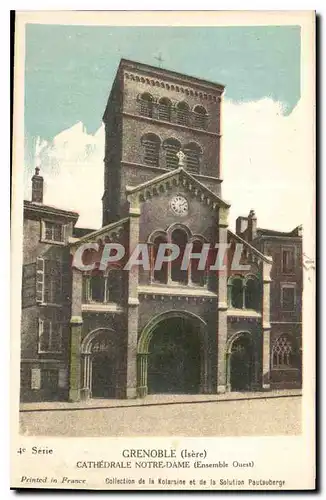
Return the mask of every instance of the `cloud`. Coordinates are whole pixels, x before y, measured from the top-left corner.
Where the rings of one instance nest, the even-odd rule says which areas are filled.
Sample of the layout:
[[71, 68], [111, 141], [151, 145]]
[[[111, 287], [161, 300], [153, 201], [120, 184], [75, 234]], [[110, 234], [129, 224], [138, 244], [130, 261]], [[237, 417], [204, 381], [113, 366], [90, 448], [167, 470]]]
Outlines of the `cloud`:
[[[221, 171], [223, 180], [222, 189], [222, 197], [231, 202], [230, 226], [234, 227], [235, 218], [240, 215], [247, 215], [250, 209], [255, 209], [259, 226], [283, 230], [289, 230], [302, 223], [305, 216], [306, 206], [303, 202], [311, 176], [307, 167], [307, 156], [305, 148], [305, 122], [302, 107], [300, 102], [290, 115], [284, 117], [281, 103], [268, 99], [264, 99], [255, 102], [237, 103], [225, 100], [223, 107], [223, 126]], [[69, 129], [63, 131], [50, 142], [39, 141], [39, 161], [45, 181], [45, 203], [67, 209], [76, 210], [80, 215], [78, 226], [83, 227], [97, 228], [101, 226], [101, 217], [104, 174], [104, 130], [103, 126], [93, 135], [88, 134], [80, 121]], [[33, 167], [29, 166], [25, 173], [25, 196], [30, 200], [30, 179]]]

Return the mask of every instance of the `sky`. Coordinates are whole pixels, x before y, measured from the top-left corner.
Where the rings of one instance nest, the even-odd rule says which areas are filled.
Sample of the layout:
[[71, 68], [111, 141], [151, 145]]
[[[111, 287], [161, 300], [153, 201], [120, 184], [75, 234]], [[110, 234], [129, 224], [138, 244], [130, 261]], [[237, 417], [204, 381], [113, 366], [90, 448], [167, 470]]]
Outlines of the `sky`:
[[[297, 174], [302, 171], [299, 134], [303, 123], [300, 96], [300, 26], [227, 27], [126, 27], [69, 26], [29, 24], [26, 28], [25, 90], [25, 197], [30, 198], [30, 179], [35, 163], [35, 145], [37, 140], [42, 143], [41, 165], [46, 187], [44, 202], [80, 212], [79, 226], [96, 228], [101, 226], [101, 198], [103, 191], [104, 134], [101, 120], [120, 58], [126, 58], [158, 66], [157, 56], [162, 55], [164, 68], [199, 77], [226, 85], [223, 117], [222, 196], [232, 203], [230, 218], [231, 226], [238, 215], [247, 215], [250, 209], [255, 209], [259, 226], [288, 230], [301, 223], [300, 200], [304, 190], [304, 176]], [[289, 203], [297, 205], [298, 210], [289, 210]]]

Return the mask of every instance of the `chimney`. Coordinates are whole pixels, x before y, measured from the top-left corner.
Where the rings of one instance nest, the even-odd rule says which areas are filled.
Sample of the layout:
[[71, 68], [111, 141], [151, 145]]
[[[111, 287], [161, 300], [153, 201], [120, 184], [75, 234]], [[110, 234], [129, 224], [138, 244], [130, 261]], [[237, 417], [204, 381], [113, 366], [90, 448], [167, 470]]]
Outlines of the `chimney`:
[[248, 236], [248, 240], [249, 242], [253, 241], [256, 237], [257, 233], [257, 219], [254, 210], [250, 210], [248, 217], [248, 231], [247, 229]]
[[240, 236], [242, 236], [248, 225], [248, 221], [247, 217], [239, 216], [236, 220], [236, 234]]
[[39, 175], [40, 170], [39, 166], [35, 168], [35, 173], [32, 178], [32, 202], [39, 203], [43, 203], [43, 185], [44, 181], [43, 177]]

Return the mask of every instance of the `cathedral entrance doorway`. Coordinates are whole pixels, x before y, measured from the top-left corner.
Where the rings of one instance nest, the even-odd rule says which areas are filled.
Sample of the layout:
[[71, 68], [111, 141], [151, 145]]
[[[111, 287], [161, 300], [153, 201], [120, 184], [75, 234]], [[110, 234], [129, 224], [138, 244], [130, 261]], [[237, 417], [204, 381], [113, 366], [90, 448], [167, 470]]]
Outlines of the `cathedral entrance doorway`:
[[251, 339], [250, 335], [244, 333], [239, 335], [232, 343], [229, 355], [229, 383], [231, 391], [246, 391], [251, 390], [253, 370], [253, 352]]
[[153, 336], [149, 347], [148, 372], [148, 393], [198, 393], [200, 385], [200, 343], [198, 335], [190, 321], [182, 318], [172, 318], [161, 323], [157, 328]]
[[111, 361], [109, 357], [106, 353], [99, 353], [92, 356], [92, 398], [108, 398], [113, 397], [113, 392], [112, 381], [113, 377]]
[[105, 328], [100, 328], [88, 333], [82, 342], [81, 348], [82, 360], [82, 388], [81, 393], [83, 398], [115, 398], [116, 376], [116, 361], [117, 357], [116, 352], [115, 331]]
[[207, 346], [204, 322], [197, 317], [191, 317], [186, 313], [173, 311], [170, 316], [155, 318], [143, 331], [139, 341], [138, 350], [138, 395], [143, 396], [150, 394], [192, 394], [207, 392]]

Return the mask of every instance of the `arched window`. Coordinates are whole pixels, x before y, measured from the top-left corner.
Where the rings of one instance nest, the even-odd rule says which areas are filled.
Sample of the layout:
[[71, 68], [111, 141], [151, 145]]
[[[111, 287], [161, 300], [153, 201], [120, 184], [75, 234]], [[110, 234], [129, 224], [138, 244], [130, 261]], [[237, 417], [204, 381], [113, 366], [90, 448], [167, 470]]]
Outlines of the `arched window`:
[[171, 102], [169, 99], [164, 97], [159, 100], [158, 109], [158, 116], [159, 120], [170, 121], [171, 119]]
[[202, 151], [199, 145], [195, 143], [188, 143], [184, 148], [184, 152], [186, 156], [186, 166], [187, 170], [191, 173], [199, 173], [200, 167], [200, 158]]
[[148, 133], [142, 137], [141, 141], [144, 149], [143, 158], [144, 163], [148, 165], [154, 166], [158, 166], [159, 162], [159, 157], [160, 141], [159, 137], [152, 133]]
[[194, 125], [196, 128], [205, 129], [207, 128], [207, 114], [206, 110], [203, 106], [197, 105], [194, 109]]
[[255, 277], [250, 277], [245, 281], [245, 285], [244, 296], [245, 308], [250, 309], [259, 310], [260, 302], [259, 283], [257, 278]]
[[241, 309], [239, 308], [243, 308], [243, 281], [241, 277], [232, 277], [229, 279], [228, 286], [228, 300], [230, 307], [236, 308]]
[[[154, 281], [162, 283], [167, 283], [168, 273], [168, 264], [167, 262], [163, 262], [161, 268], [153, 271], [153, 277]], [[156, 261], [158, 250], [160, 245], [166, 243], [167, 241], [166, 237], [165, 237], [161, 235], [155, 238], [153, 246], [153, 258], [152, 262], [154, 267]]]
[[282, 335], [277, 338], [273, 345], [272, 350], [272, 368], [277, 369], [285, 369], [293, 367], [294, 358], [294, 354], [293, 345], [288, 335]]
[[153, 113], [153, 97], [148, 93], [144, 93], [139, 97], [140, 103], [140, 115], [148, 117], [152, 117]]
[[189, 123], [189, 107], [187, 103], [183, 102], [179, 102], [177, 105], [177, 123], [183, 125], [188, 125]]
[[[207, 270], [206, 265], [204, 269], [198, 269], [199, 263], [200, 263], [200, 259], [195, 258], [197, 259], [192, 258], [191, 261], [191, 279], [192, 283], [193, 283], [200, 286], [205, 286], [207, 279]], [[197, 240], [193, 242], [193, 245], [191, 253], [201, 253], [203, 248], [203, 242], [198, 240]]]
[[164, 147], [166, 154], [165, 152], [166, 164], [166, 168], [173, 169], [178, 168], [179, 159], [177, 155], [181, 148], [181, 144], [178, 140], [174, 139], [171, 138], [164, 141], [163, 147]]
[[175, 229], [172, 234], [172, 243], [178, 246], [180, 250], [179, 257], [171, 262], [171, 277], [172, 281], [178, 282], [180, 283], [187, 284], [188, 280], [188, 270], [181, 269], [181, 266], [185, 249], [188, 239], [186, 232], [181, 229]]

